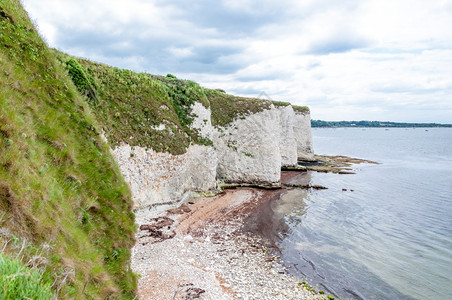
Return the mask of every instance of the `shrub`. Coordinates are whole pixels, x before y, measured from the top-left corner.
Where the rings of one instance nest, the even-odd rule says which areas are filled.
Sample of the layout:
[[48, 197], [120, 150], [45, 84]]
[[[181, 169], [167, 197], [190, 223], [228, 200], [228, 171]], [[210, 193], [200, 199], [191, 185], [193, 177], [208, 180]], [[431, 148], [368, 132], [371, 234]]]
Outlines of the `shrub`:
[[97, 99], [95, 91], [95, 83], [93, 77], [88, 73], [85, 70], [75, 59], [71, 58], [66, 63], [66, 67], [75, 85], [80, 92], [85, 95], [91, 100], [95, 100]]

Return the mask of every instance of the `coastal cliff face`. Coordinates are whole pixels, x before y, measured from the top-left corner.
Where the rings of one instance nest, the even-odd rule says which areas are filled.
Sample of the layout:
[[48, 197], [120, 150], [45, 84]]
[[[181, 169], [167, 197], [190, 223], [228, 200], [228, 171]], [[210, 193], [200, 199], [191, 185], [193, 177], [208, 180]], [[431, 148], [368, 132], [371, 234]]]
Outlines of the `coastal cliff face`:
[[[295, 125], [297, 120], [295, 118], [295, 113], [291, 105], [283, 107], [279, 108], [281, 114], [280, 121], [280, 129], [281, 127], [280, 140], [281, 164], [282, 167], [289, 166], [297, 166], [297, 142], [295, 132]], [[307, 133], [305, 132], [299, 134], [302, 135]], [[300, 127], [304, 127], [304, 125], [300, 125]], [[300, 121], [305, 121], [304, 119]]]
[[[217, 159], [217, 153], [212, 146], [192, 145], [188, 147], [186, 153], [179, 155], [175, 155], [165, 152], [159, 152], [138, 146], [132, 147], [126, 143], [114, 148], [112, 152], [126, 181], [131, 189], [134, 207], [137, 211], [162, 205], [172, 205], [190, 196], [190, 192], [198, 192], [216, 189]], [[210, 110], [203, 107], [200, 103], [196, 102], [192, 108], [192, 114], [195, 116], [192, 127], [199, 130], [201, 135], [206, 138], [210, 138], [213, 134], [213, 129], [210, 118]]]
[[281, 131], [280, 122], [280, 110], [272, 108], [244, 117], [237, 119], [226, 127], [219, 127], [215, 132], [214, 139], [214, 144], [218, 152], [218, 160], [217, 175], [220, 180], [229, 183], [233, 182], [246, 183], [275, 183], [279, 182], [281, 165], [280, 140]]
[[313, 159], [309, 112], [295, 112], [291, 105], [276, 107], [272, 105], [267, 109], [237, 118], [226, 126], [212, 126], [210, 109], [195, 101], [191, 109], [191, 114], [194, 118], [192, 126], [204, 138], [212, 140], [213, 145], [190, 145], [185, 154], [175, 155], [165, 152], [159, 152], [138, 146], [132, 146], [125, 144], [115, 147], [112, 151], [122, 173], [132, 192], [137, 217], [144, 215], [148, 209], [161, 206], [172, 205], [192, 196], [194, 192], [201, 192], [217, 189], [217, 180], [226, 183], [242, 183], [272, 185], [279, 184], [281, 166], [296, 166], [298, 157], [305, 159]]
[[135, 209], [151, 208], [157, 205], [170, 205], [184, 198], [185, 194], [192, 191], [204, 191], [216, 189], [216, 153], [212, 147], [197, 145], [190, 146], [185, 154], [178, 155], [174, 155], [140, 147], [132, 147], [128, 145], [122, 145], [112, 150], [114, 156], [126, 181], [131, 189]]
[[294, 130], [295, 138], [297, 146], [297, 154], [298, 160], [304, 160], [311, 161], [315, 160], [313, 146], [312, 134], [311, 129], [310, 114], [309, 110], [295, 110], [295, 117]]

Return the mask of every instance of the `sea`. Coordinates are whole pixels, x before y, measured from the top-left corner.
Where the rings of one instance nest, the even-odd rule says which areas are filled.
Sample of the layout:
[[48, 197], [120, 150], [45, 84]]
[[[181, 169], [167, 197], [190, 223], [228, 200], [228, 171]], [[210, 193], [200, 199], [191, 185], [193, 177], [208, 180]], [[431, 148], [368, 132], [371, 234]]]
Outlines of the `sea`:
[[356, 173], [351, 175], [312, 172], [308, 172], [305, 179], [309, 184], [329, 187], [325, 190], [316, 190], [295, 194], [296, 200], [278, 201], [272, 204], [272, 211], [282, 213], [283, 224], [274, 236], [283, 261], [289, 266], [290, 272], [317, 288], [342, 299], [452, 299], [452, 128], [312, 128], [315, 154], [330, 155], [342, 155], [375, 161], [380, 164], [359, 164], [352, 167]]

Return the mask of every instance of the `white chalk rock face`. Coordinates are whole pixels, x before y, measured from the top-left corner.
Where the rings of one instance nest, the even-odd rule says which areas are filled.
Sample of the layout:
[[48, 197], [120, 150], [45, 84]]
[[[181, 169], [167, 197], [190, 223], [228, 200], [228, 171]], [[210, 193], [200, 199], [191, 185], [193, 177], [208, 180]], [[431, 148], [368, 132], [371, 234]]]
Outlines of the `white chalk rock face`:
[[200, 135], [206, 138], [212, 138], [214, 129], [211, 123], [211, 112], [210, 108], [205, 108], [201, 103], [197, 102], [195, 102], [193, 106], [190, 108], [192, 108], [191, 115], [194, 116], [194, 120], [191, 126], [191, 127], [199, 130]]
[[280, 121], [281, 131], [280, 140], [281, 166], [297, 166], [297, 143], [295, 139], [294, 128], [295, 118], [295, 114], [293, 109], [291, 105], [279, 108], [281, 114]]
[[311, 120], [309, 111], [305, 111], [301, 112], [299, 111], [295, 111], [294, 133], [297, 145], [297, 153], [298, 159], [303, 160], [315, 160], [313, 146], [312, 134], [311, 129]]
[[280, 130], [281, 132], [280, 118], [281, 112], [276, 108], [272, 107], [271, 109], [246, 116], [246, 118], [240, 118], [232, 122], [229, 126], [215, 130], [214, 137], [214, 144], [217, 150], [218, 162], [217, 173], [217, 177], [225, 182], [256, 183], [279, 183], [280, 179], [281, 164], [280, 143]]
[[141, 209], [158, 205], [166, 204], [168, 205], [176, 203], [184, 198], [184, 193], [192, 191], [204, 191], [211, 190], [216, 188], [216, 155], [215, 150], [211, 147], [199, 145], [193, 145], [188, 148], [186, 153], [179, 155], [173, 155], [168, 153], [156, 152], [151, 149], [147, 150], [141, 147], [131, 147], [128, 145], [122, 145], [112, 150], [114, 156], [119, 165], [120, 170], [131, 190], [134, 203], [134, 209]]
[[[134, 209], [138, 210], [158, 205], [169, 205], [174, 204], [182, 200], [189, 191], [208, 191], [216, 188], [216, 182], [217, 154], [213, 147], [201, 145], [191, 145], [184, 154], [180, 155], [158, 152], [140, 147], [134, 147], [124, 144], [111, 150], [122, 173], [131, 190], [134, 203]], [[213, 134], [213, 128], [211, 124], [210, 109], [206, 109], [197, 101], [192, 107], [192, 113], [194, 120], [192, 127], [198, 129], [201, 135], [206, 138], [211, 138]]]

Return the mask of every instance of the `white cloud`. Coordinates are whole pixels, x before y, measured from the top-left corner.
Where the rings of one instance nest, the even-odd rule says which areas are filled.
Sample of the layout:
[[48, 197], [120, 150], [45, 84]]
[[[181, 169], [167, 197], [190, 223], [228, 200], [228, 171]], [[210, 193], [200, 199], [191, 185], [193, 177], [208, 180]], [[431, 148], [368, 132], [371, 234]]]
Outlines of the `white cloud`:
[[184, 58], [189, 57], [193, 55], [193, 48], [191, 47], [186, 47], [180, 48], [171, 46], [171, 47], [168, 48], [168, 50], [171, 54], [177, 58]]
[[313, 117], [319, 119], [356, 119], [440, 122], [452, 123], [452, 11], [452, 0], [371, 0], [359, 1], [311, 0], [299, 1], [293, 0], [267, 1], [245, 0], [225, 0], [214, 3], [204, 0], [191, 3], [180, 0], [141, 0], [119, 1], [95, 0], [22, 0], [50, 45], [74, 54], [121, 67], [163, 74], [169, 73], [199, 81], [202, 85], [244, 95], [256, 96], [263, 90], [276, 100], [289, 100], [298, 105], [310, 104]]

